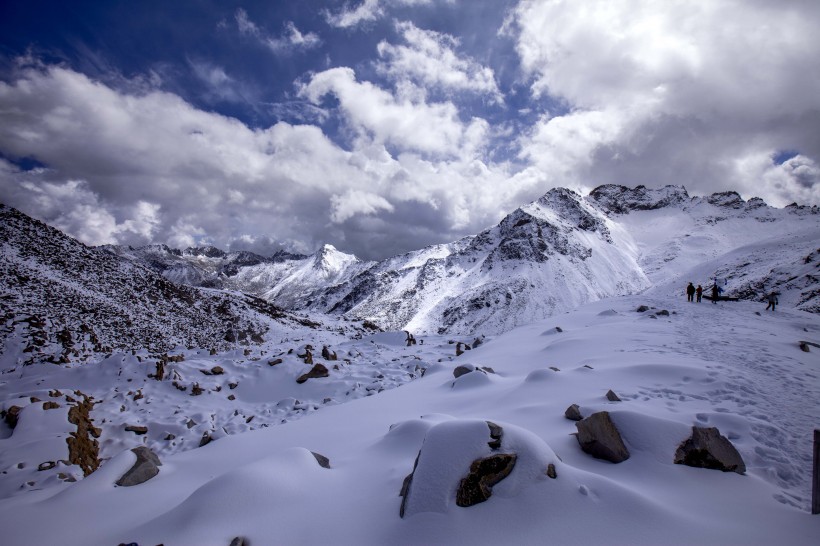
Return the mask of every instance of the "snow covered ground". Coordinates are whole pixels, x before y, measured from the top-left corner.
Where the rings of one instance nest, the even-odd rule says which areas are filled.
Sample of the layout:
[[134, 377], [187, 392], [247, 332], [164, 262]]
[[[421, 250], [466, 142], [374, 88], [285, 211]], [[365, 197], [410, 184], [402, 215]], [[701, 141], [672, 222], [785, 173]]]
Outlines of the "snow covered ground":
[[[809, 515], [812, 430], [820, 425], [820, 349], [801, 352], [798, 340], [820, 341], [820, 316], [783, 307], [772, 313], [756, 302], [689, 303], [660, 291], [606, 300], [504, 333], [457, 357], [449, 338], [424, 337], [424, 343], [406, 348], [403, 333], [379, 334], [359, 340], [296, 340], [264, 346], [256, 352], [209, 355], [190, 350], [183, 361], [171, 364], [189, 387], [195, 377], [205, 392], [199, 396], [181, 395], [169, 382], [146, 378], [151, 370], [131, 356], [115, 355], [97, 364], [68, 369], [54, 365], [48, 372], [16, 369], [0, 376], [0, 398], [5, 406], [25, 396], [16, 429], [3, 428], [0, 450], [0, 517], [4, 544], [107, 544], [226, 545], [239, 536], [254, 544], [815, 544], [820, 540], [820, 516]], [[102, 457], [113, 457], [88, 477], [61, 463], [49, 470], [35, 470], [40, 463], [65, 458], [65, 437], [71, 429], [62, 400], [75, 388], [96, 398], [92, 419], [101, 429]], [[456, 505], [456, 489], [475, 458], [489, 453], [487, 420], [503, 428], [499, 451], [518, 455], [515, 467], [484, 502], [467, 508]], [[745, 475], [673, 464], [676, 448], [690, 435], [692, 426], [715, 427], [735, 445], [747, 466]], [[616, 465], [583, 453], [563, 412], [574, 402], [585, 416], [606, 409], [621, 432], [631, 457]], [[145, 444], [157, 451], [163, 463], [157, 476], [133, 488], [114, 485], [137, 457], [127, 448]], [[305, 343], [326, 344], [340, 356], [329, 376], [297, 384], [294, 377], [310, 369], [297, 356]], [[400, 518], [402, 485], [424, 447]], [[113, 433], [126, 423], [149, 426], [146, 435]], [[493, 372], [473, 371], [454, 379], [453, 368], [467, 363]], [[211, 431], [217, 440], [192, 450], [189, 441]], [[60, 403], [61, 408], [45, 410], [29, 396]], [[623, 401], [610, 403], [604, 395], [611, 388]], [[312, 452], [328, 457], [330, 468], [323, 468]], [[202, 374], [218, 364], [223, 375]], [[47, 395], [58, 388], [64, 398]], [[545, 474], [551, 463], [557, 477]], [[270, 425], [250, 431], [252, 423]], [[654, 308], [639, 314], [640, 304]]]

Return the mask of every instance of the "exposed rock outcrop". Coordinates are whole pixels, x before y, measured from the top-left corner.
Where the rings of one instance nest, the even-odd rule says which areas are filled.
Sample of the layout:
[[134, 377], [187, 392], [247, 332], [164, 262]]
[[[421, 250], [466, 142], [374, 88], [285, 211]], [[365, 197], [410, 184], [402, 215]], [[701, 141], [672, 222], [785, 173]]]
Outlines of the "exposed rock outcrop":
[[577, 439], [583, 451], [597, 458], [607, 460], [614, 463], [619, 463], [628, 459], [630, 455], [616, 426], [612, 421], [608, 412], [603, 411], [595, 413], [575, 424], [578, 431]]
[[720, 470], [726, 472], [733, 472], [744, 474], [746, 470], [745, 464], [736, 448], [728, 439], [721, 435], [718, 429], [714, 427], [706, 428], [692, 427], [692, 436], [681, 444], [675, 454], [674, 463], [695, 467]]
[[134, 464], [116, 483], [116, 485], [127, 487], [141, 484], [151, 479], [159, 473], [159, 468], [162, 464], [156, 454], [151, 450], [143, 445], [130, 450], [137, 456], [137, 460]]

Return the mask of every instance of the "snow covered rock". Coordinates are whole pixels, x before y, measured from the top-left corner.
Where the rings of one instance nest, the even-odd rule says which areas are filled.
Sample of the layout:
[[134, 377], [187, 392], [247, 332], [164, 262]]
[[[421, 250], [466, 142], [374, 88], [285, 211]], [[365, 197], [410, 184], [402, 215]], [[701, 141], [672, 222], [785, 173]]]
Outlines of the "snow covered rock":
[[116, 483], [116, 485], [126, 487], [138, 485], [151, 479], [159, 473], [159, 468], [162, 464], [156, 454], [148, 448], [144, 446], [140, 446], [130, 450], [136, 455], [137, 459], [134, 464]]
[[743, 475], [746, 470], [745, 464], [737, 450], [729, 440], [720, 434], [719, 430], [714, 427], [705, 428], [692, 427], [692, 436], [680, 445], [675, 455], [675, 463], [694, 467], [720, 470], [726, 472], [732, 471]]
[[613, 422], [608, 412], [602, 411], [593, 414], [575, 424], [578, 431], [577, 439], [583, 451], [595, 457], [615, 463], [619, 463], [628, 459], [630, 455], [617, 428]]
[[546, 483], [548, 465], [560, 464], [556, 455], [543, 440], [526, 430], [515, 426], [480, 420], [450, 420], [434, 425], [427, 431], [412, 472], [405, 480], [400, 494], [403, 498], [399, 516], [404, 517], [426, 512], [447, 513], [452, 505], [467, 507], [486, 501], [494, 494], [509, 497], [515, 496], [525, 487]]
[[583, 417], [577, 404], [571, 404], [566, 410], [564, 414], [567, 419], [574, 421], [582, 421]]
[[311, 370], [297, 378], [296, 382], [301, 384], [312, 378], [323, 378], [329, 376], [329, 371], [324, 365], [320, 364], [315, 364]]

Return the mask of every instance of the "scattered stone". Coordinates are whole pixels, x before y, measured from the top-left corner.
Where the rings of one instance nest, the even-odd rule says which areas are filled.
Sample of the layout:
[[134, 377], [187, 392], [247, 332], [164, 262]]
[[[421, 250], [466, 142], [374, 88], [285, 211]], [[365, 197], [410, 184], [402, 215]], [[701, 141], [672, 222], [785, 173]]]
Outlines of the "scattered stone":
[[799, 346], [802, 351], [805, 352], [810, 352], [810, 350], [809, 345], [805, 342], [800, 342]]
[[503, 435], [503, 428], [500, 426], [490, 421], [487, 421], [487, 424], [490, 430], [490, 434], [491, 440], [488, 445], [491, 449], [496, 450], [500, 449], [502, 441]]
[[594, 368], [588, 365], [585, 365], [582, 367], [590, 369], [594, 369]]
[[41, 401], [39, 398], [32, 396], [30, 398], [30, 403], [32, 404], [37, 403]]
[[496, 374], [493, 368], [485, 366], [482, 366], [481, 369], [482, 370], [488, 373]]
[[50, 390], [49, 392], [49, 396], [52, 397], [61, 397], [62, 395], [61, 391], [60, 391], [56, 389], [54, 390]]
[[618, 396], [618, 395], [611, 390], [609, 390], [605, 395], [607, 399], [608, 400], [612, 402], [618, 402], [622, 401]]
[[52, 401], [48, 401], [43, 403], [42, 409], [45, 410], [57, 409], [61, 407], [58, 403]]
[[151, 450], [143, 445], [130, 450], [137, 456], [137, 460], [134, 464], [116, 483], [116, 485], [127, 487], [141, 484], [151, 479], [159, 473], [158, 466], [162, 465], [157, 455]]
[[593, 414], [575, 424], [578, 431], [577, 439], [583, 451], [597, 458], [607, 460], [614, 463], [619, 463], [628, 459], [630, 455], [616, 427], [612, 421], [608, 412], [602, 411]]
[[169, 432], [164, 439], [166, 441], [170, 441], [175, 439], [176, 437], [177, 436]]
[[459, 377], [475, 370], [475, 367], [471, 365], [461, 365], [457, 367], [453, 370], [454, 379]]
[[284, 359], [278, 358], [277, 359], [271, 360], [268, 362], [269, 366], [274, 366], [282, 363]]
[[212, 375], [220, 375], [224, 374], [224, 369], [220, 366], [214, 366], [210, 371]]
[[557, 477], [556, 469], [554, 463], [549, 463], [547, 469], [546, 474], [548, 477], [552, 479], [556, 479]]
[[325, 360], [331, 361], [335, 361], [338, 359], [337, 355], [335, 351], [330, 351], [328, 347], [327, 346], [323, 346], [322, 353], [321, 352], [322, 356]]
[[549, 369], [554, 371], [559, 373], [560, 369], [554, 366], [550, 366]]
[[743, 475], [746, 470], [745, 464], [733, 444], [726, 438], [720, 434], [718, 429], [714, 427], [704, 428], [692, 427], [692, 436], [681, 444], [676, 451], [674, 460], [675, 464], [682, 464], [693, 467], [720, 470], [724, 472], [735, 472]]
[[563, 332], [563, 329], [561, 327], [557, 326], [556, 325], [555, 330], [556, 332], [561, 333]]
[[324, 365], [320, 364], [315, 364], [311, 370], [305, 374], [301, 375], [296, 381], [297, 383], [301, 384], [312, 378], [321, 378], [329, 376], [329, 371]]
[[124, 430], [129, 432], [133, 432], [138, 435], [142, 435], [147, 433], [148, 429], [147, 426], [126, 425]]
[[328, 458], [322, 455], [315, 452], [311, 452], [317, 461], [320, 466], [327, 469], [330, 469], [330, 462]]
[[637, 312], [639, 313], [643, 313], [649, 310], [651, 308], [645, 305], [642, 305], [637, 308]]
[[229, 389], [233, 390], [234, 389], [238, 386], [238, 382], [232, 382], [228, 384], [229, 388]]
[[471, 347], [476, 348], [482, 345], [483, 343], [483, 336], [482, 336], [474, 339], [474, 340]]
[[194, 383], [192, 387], [191, 394], [191, 396], [196, 396], [201, 395], [204, 391], [204, 389], [200, 387], [199, 383]]
[[233, 401], [236, 399], [235, 395], [232, 394], [228, 396], [227, 399]]
[[456, 504], [461, 507], [469, 507], [487, 500], [492, 496], [492, 487], [508, 476], [514, 468], [517, 458], [516, 454], [497, 454], [489, 457], [473, 461], [467, 476], [461, 480], [456, 495]]
[[56, 466], [56, 462], [52, 461], [42, 462], [38, 467], [38, 471], [44, 471], [52, 469]]
[[583, 419], [579, 406], [576, 404], [572, 404], [566, 409], [564, 414], [565, 418], [571, 420], [575, 421], [579, 421]]
[[670, 314], [668, 310], [662, 310], [655, 313], [659, 316], [669, 316]]
[[190, 419], [185, 423], [188, 429], [189, 429], [193, 428], [197, 423], [192, 419]]
[[202, 436], [198, 447], [202, 447], [212, 442], [214, 440], [208, 432], [204, 432]]
[[163, 381], [165, 374], [165, 360], [161, 359], [156, 362], [156, 367], [154, 377], [157, 381]]
[[250, 544], [249, 540], [243, 537], [234, 537], [231, 541], [229, 545], [230, 546], [250, 546]]

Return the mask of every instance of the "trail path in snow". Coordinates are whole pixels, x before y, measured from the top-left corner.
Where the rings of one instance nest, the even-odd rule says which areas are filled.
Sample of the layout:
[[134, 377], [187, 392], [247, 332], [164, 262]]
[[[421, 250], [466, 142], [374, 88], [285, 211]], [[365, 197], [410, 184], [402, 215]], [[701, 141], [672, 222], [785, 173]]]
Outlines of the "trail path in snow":
[[[820, 426], [820, 404], [806, 401], [820, 401], [820, 353], [814, 351], [808, 355], [799, 349], [798, 340], [820, 340], [820, 330], [801, 313], [786, 309], [766, 312], [762, 304], [742, 302], [720, 302], [716, 305], [705, 300], [701, 303], [676, 305], [680, 319], [676, 321], [681, 339], [678, 343], [680, 352], [713, 363], [701, 397], [686, 388], [678, 394], [681, 400], [701, 399], [712, 406], [711, 411], [697, 412], [697, 419], [702, 426], [714, 426], [714, 414], [733, 413], [747, 418], [750, 427], [749, 434], [758, 444], [754, 449], [754, 459], [745, 461], [750, 471], [762, 475], [779, 486], [783, 491], [775, 497], [778, 501], [806, 510], [811, 501], [812, 430]], [[746, 331], [747, 344], [740, 346], [727, 340], [727, 333]], [[660, 307], [670, 302], [654, 301], [654, 305]], [[809, 411], [795, 411], [795, 408], [809, 408]], [[665, 389], [663, 395], [674, 394]]]

